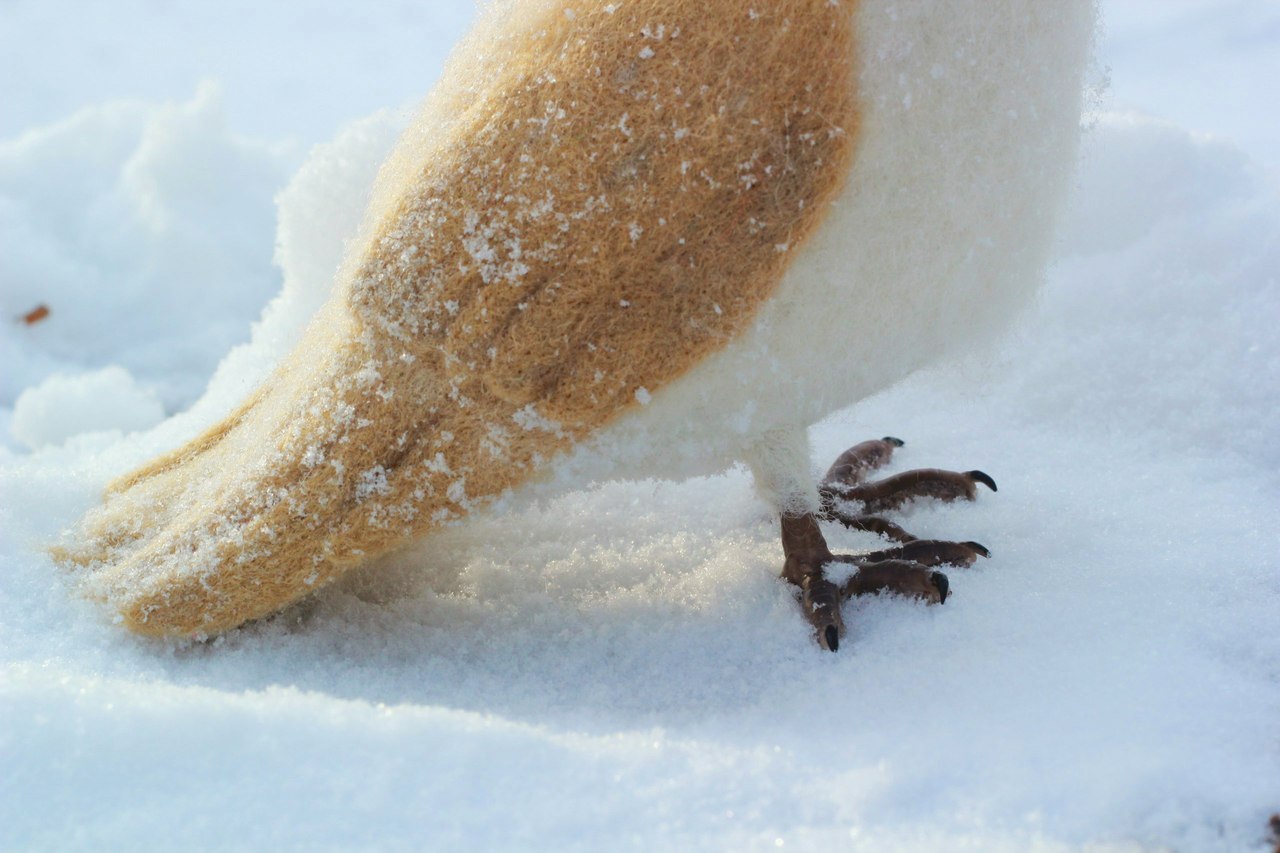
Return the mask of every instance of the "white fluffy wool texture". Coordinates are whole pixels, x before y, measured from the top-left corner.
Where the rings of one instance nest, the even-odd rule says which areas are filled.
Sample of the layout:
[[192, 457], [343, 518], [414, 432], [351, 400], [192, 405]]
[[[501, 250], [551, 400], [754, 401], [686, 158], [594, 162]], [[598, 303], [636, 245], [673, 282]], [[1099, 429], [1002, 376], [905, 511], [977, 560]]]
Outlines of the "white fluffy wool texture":
[[796, 516], [816, 511], [819, 507], [819, 497], [815, 480], [809, 471], [810, 449], [807, 432], [801, 429], [782, 428], [766, 431], [746, 450], [745, 460], [751, 472], [757, 493], [771, 507], [785, 515]]
[[1033, 299], [1047, 264], [1056, 217], [1074, 170], [1086, 71], [1097, 16], [1092, 0], [1046, 3], [1029, 0], [958, 0], [951, 2], [864, 0], [856, 8], [860, 140], [852, 175], [829, 215], [798, 257], [748, 332], [583, 446], [560, 467], [555, 487], [617, 475], [679, 478], [717, 471], [747, 456], [758, 437], [774, 429], [800, 429], [885, 387], [946, 353], [978, 343], [1005, 326]]

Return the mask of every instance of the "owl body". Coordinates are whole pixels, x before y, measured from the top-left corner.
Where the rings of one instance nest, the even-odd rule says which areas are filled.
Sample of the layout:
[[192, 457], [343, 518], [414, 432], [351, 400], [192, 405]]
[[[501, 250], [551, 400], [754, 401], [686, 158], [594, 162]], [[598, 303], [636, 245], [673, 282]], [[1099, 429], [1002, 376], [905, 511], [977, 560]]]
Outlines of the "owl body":
[[736, 0], [626, 0], [609, 4], [533, 0], [495, 4], [453, 58], [441, 82], [380, 173], [366, 220], [327, 303], [297, 349], [237, 412], [194, 442], [122, 479], [81, 526], [81, 545], [66, 558], [92, 568], [88, 585], [140, 633], [187, 636], [217, 633], [278, 609], [381, 553], [484, 510], [500, 497], [573, 487], [612, 476], [683, 477], [746, 460], [778, 510], [804, 509], [817, 502], [804, 451], [803, 428], [1006, 321], [1034, 290], [1048, 253], [1054, 211], [1072, 167], [1093, 9], [1089, 1], [973, 0], [946, 3], [833, 0], [777, 0], [754, 7]]
[[[807, 244], [800, 248], [772, 294], [740, 335], [574, 450], [552, 473], [554, 489], [609, 476], [672, 478], [714, 473], [737, 461], [751, 461], [758, 478], [775, 467], [767, 457], [777, 451], [777, 431], [792, 432], [887, 387], [913, 371], [1005, 328], [1035, 294], [1050, 253], [1054, 221], [1075, 169], [1085, 70], [1097, 15], [1092, 2], [1041, 3], [1012, 0], [934, 3], [863, 0], [852, 7], [855, 54], [850, 66], [858, 113], [857, 139], [848, 177]], [[812, 493], [807, 468], [791, 480]]]

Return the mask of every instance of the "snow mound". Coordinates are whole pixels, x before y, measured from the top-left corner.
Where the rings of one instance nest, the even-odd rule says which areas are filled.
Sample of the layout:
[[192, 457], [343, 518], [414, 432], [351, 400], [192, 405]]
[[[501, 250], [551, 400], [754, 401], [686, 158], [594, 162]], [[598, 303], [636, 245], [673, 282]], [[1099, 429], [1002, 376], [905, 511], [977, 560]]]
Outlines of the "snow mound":
[[305, 328], [331, 292], [339, 268], [359, 228], [379, 167], [394, 145], [408, 119], [407, 113], [384, 110], [346, 125], [333, 141], [314, 146], [300, 169], [276, 197], [277, 217], [274, 261], [283, 279], [278, 293], [268, 303], [252, 329], [249, 341], [235, 347], [220, 361], [208, 388], [196, 407], [197, 420], [209, 419], [234, 407], [297, 344]]
[[85, 433], [114, 430], [132, 432], [151, 428], [164, 418], [163, 406], [151, 390], [143, 386], [124, 368], [115, 365], [76, 376], [55, 374], [37, 386], [23, 391], [16, 401], [11, 426], [13, 436], [31, 449], [61, 444], [71, 437]]
[[246, 323], [280, 286], [271, 264], [275, 218], [273, 197], [298, 162], [290, 146], [238, 138], [226, 125], [217, 86], [206, 83], [186, 103], [111, 102], [88, 108], [62, 121], [0, 143], [0, 317], [20, 316], [41, 303], [50, 307], [48, 319], [28, 327], [0, 323], [0, 405], [12, 405], [19, 392], [59, 371], [71, 373], [106, 363], [117, 363], [154, 387], [169, 411], [189, 406], [228, 347], [245, 338]]

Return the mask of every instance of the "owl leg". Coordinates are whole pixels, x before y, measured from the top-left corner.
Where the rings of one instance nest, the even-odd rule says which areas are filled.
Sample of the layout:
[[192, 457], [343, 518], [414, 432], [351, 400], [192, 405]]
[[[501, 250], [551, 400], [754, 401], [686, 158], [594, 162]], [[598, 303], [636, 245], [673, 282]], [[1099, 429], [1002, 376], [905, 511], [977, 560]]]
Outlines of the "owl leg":
[[781, 515], [781, 535], [784, 554], [783, 578], [796, 587], [802, 610], [822, 647], [835, 652], [845, 631], [840, 611], [841, 600], [852, 595], [891, 592], [917, 597], [939, 604], [945, 601], [949, 587], [946, 576], [930, 567], [945, 563], [970, 564], [983, 549], [975, 543], [936, 543], [926, 540], [908, 543], [901, 548], [863, 556], [836, 555], [831, 552], [818, 524], [823, 515], [823, 504], [808, 472], [809, 449], [805, 429], [796, 428], [766, 432], [747, 455], [758, 488]]

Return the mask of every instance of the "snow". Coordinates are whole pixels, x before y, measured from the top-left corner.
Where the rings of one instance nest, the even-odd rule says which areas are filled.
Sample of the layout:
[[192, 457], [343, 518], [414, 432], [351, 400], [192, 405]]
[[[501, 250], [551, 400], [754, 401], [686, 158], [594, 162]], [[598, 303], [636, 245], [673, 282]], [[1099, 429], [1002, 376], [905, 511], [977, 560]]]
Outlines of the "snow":
[[[102, 18], [65, 3], [17, 3], [0, 9], [0, 68], [14, 86], [0, 120], [0, 732], [0, 843], [4, 849], [239, 848], [819, 848], [882, 850], [1262, 849], [1266, 816], [1280, 809], [1280, 603], [1280, 422], [1280, 207], [1271, 91], [1279, 30], [1269, 4], [1114, 2], [1102, 51], [1113, 89], [1093, 124], [1049, 283], [1034, 309], [981, 359], [927, 371], [813, 428], [815, 474], [851, 442], [889, 433], [906, 439], [892, 467], [982, 468], [1001, 485], [972, 506], [911, 508], [904, 525], [920, 535], [980, 540], [994, 557], [952, 577], [953, 597], [940, 609], [885, 598], [850, 603], [841, 653], [819, 654], [782, 583], [776, 532], [743, 471], [682, 482], [608, 482], [481, 520], [365, 571], [281, 616], [200, 646], [171, 646], [130, 637], [72, 589], [43, 551], [115, 475], [192, 434], [236, 403], [290, 346], [321, 300], [379, 160], [404, 119], [390, 110], [419, 96], [471, 15], [469, 3], [387, 4], [357, 20], [334, 4], [274, 4], [249, 14], [235, 5], [118, 3]], [[870, 549], [878, 539], [832, 529], [833, 546]], [[43, 302], [52, 314], [32, 326], [9, 322]]]
[[11, 427], [13, 437], [31, 449], [63, 443], [71, 437], [85, 433], [104, 430], [139, 431], [155, 425], [164, 418], [164, 410], [154, 393], [143, 387], [123, 368], [115, 365], [74, 376], [55, 374], [41, 384], [23, 391], [14, 404]]

